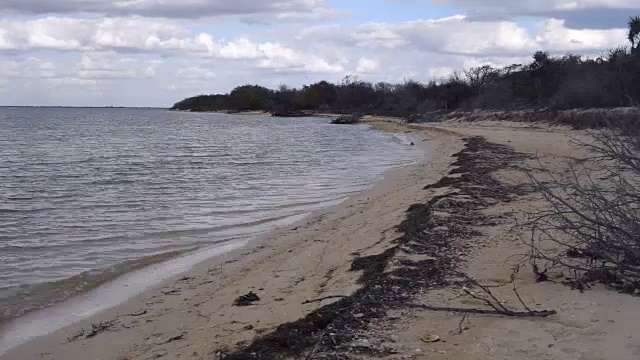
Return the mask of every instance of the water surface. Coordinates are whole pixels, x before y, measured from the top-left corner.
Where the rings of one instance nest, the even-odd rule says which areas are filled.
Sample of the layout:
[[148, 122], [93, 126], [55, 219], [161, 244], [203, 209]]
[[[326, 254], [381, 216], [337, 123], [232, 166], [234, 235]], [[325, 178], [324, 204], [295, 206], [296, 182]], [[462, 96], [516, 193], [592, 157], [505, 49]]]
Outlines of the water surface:
[[280, 225], [290, 223], [314, 210], [325, 207], [369, 186], [391, 167], [412, 162], [420, 155], [403, 136], [372, 131], [367, 125], [337, 126], [322, 118], [282, 119], [263, 116], [181, 113], [163, 110], [115, 109], [1, 108], [0, 113], [0, 307], [4, 309], [0, 322], [30, 310], [51, 304], [142, 267], [195, 249], [215, 247], [246, 240]]

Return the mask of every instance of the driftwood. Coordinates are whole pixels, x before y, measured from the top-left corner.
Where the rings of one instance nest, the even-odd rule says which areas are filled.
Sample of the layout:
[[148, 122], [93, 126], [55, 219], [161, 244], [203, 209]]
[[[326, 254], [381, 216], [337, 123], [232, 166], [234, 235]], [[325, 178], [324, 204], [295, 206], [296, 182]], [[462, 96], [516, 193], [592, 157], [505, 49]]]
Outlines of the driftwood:
[[283, 117], [287, 118], [292, 117], [307, 117], [313, 115], [308, 112], [302, 111], [288, 111], [284, 110], [284, 111], [273, 112], [272, 115], [274, 117]]
[[479, 314], [500, 315], [512, 317], [547, 317], [558, 313], [554, 310], [532, 311], [520, 312], [508, 310], [484, 309], [467, 308], [447, 307], [432, 306], [419, 304], [405, 304], [403, 305], [412, 308], [421, 309], [434, 311], [449, 312], [468, 313]]
[[338, 298], [346, 298], [349, 296], [339, 295], [336, 295], [332, 296], [328, 296], [316, 299], [307, 300], [301, 304], [304, 304], [302, 305], [309, 304], [319, 302], [326, 300]]
[[514, 269], [511, 275], [511, 283], [513, 286], [513, 291], [519, 301], [526, 311], [515, 311], [508, 308], [494, 295], [489, 287], [481, 284], [476, 280], [464, 273], [458, 271], [457, 275], [465, 278], [467, 283], [471, 284], [479, 288], [486, 296], [479, 295], [464, 287], [463, 290], [466, 294], [475, 299], [483, 302], [492, 309], [463, 308], [453, 307], [434, 306], [418, 304], [405, 304], [407, 307], [434, 311], [453, 312], [468, 314], [472, 313], [476, 314], [499, 315], [511, 317], [547, 317], [558, 313], [554, 310], [532, 310], [522, 299], [517, 290], [515, 279], [521, 267], [518, 264]]

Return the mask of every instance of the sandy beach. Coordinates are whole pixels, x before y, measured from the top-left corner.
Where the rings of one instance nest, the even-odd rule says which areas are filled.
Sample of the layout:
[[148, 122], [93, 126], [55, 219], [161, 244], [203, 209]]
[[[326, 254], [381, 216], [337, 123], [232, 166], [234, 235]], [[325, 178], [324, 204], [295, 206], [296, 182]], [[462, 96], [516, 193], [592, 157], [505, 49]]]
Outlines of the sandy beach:
[[[492, 200], [479, 211], [491, 222], [464, 223], [464, 234], [451, 239], [451, 254], [415, 250], [422, 245], [408, 237], [415, 228], [416, 203], [435, 207], [435, 199], [455, 192], [455, 185], [441, 181], [467, 158], [475, 156], [469, 167], [482, 163], [478, 176], [492, 179], [506, 190], [526, 185], [528, 179], [517, 167], [538, 162], [551, 172], [563, 175], [565, 159], [581, 155], [570, 140], [587, 134], [566, 128], [528, 125], [503, 122], [449, 122], [433, 125], [407, 125], [398, 120], [368, 117], [364, 120], [379, 130], [417, 134], [428, 155], [418, 164], [392, 170], [372, 188], [291, 226], [278, 229], [242, 248], [212, 259], [120, 305], [18, 347], [0, 356], [1, 360], [95, 360], [257, 358], [331, 358], [324, 345], [335, 337], [337, 359], [346, 354], [351, 358], [418, 359], [640, 359], [639, 311], [640, 299], [596, 286], [583, 293], [557, 283], [537, 283], [530, 268], [523, 268], [516, 277], [519, 296], [534, 309], [557, 311], [553, 316], [518, 318], [477, 314], [466, 316], [452, 312], [436, 312], [407, 307], [368, 306], [366, 301], [382, 294], [394, 300], [410, 298], [412, 304], [454, 307], [477, 307], [482, 305], [459, 289], [440, 285], [428, 265], [453, 256], [464, 259], [464, 272], [486, 286], [492, 286], [496, 295], [515, 310], [523, 308], [511, 288], [511, 274], [528, 248], [513, 230], [514, 220], [524, 211], [543, 206], [539, 196], [529, 193], [480, 194]], [[234, 306], [235, 299], [252, 291], [261, 299], [250, 306]], [[441, 231], [445, 218], [461, 214], [438, 211], [432, 231]], [[293, 328], [302, 340], [285, 341], [275, 335], [291, 334]], [[329, 309], [339, 315], [328, 317], [326, 307], [332, 304], [341, 307]], [[333, 328], [312, 328], [330, 320]], [[439, 341], [430, 342], [430, 336], [437, 336]]]

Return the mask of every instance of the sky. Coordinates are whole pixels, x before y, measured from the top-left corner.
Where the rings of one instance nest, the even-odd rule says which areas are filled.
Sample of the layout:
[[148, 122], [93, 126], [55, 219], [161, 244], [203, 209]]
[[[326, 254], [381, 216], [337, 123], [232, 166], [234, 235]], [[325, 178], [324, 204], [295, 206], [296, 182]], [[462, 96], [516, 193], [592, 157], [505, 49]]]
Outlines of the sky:
[[349, 74], [367, 81], [400, 82], [409, 79], [424, 81], [441, 78], [461, 69], [483, 65], [501, 66], [528, 62], [535, 51], [546, 50], [553, 54], [573, 53], [596, 57], [610, 48], [626, 44], [626, 23], [630, 15], [640, 15], [640, 0], [272, 0], [0, 0], [0, 105], [83, 106], [142, 106], [167, 107], [187, 96], [228, 92], [236, 86], [250, 83], [275, 88], [282, 84], [297, 86], [322, 80], [338, 82]]

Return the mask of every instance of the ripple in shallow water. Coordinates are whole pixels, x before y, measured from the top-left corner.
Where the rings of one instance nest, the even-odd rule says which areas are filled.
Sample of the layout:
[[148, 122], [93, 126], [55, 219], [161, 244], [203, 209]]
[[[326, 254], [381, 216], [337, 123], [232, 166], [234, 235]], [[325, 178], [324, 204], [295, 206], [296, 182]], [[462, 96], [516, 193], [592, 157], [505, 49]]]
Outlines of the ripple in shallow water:
[[413, 161], [420, 155], [404, 136], [371, 131], [367, 126], [333, 126], [325, 119], [280, 119], [271, 117], [178, 113], [159, 110], [93, 109], [5, 109], [0, 111], [0, 304], [5, 310], [5, 318], [85, 290], [148, 261], [158, 261], [189, 249], [245, 240], [370, 186], [388, 168]]

